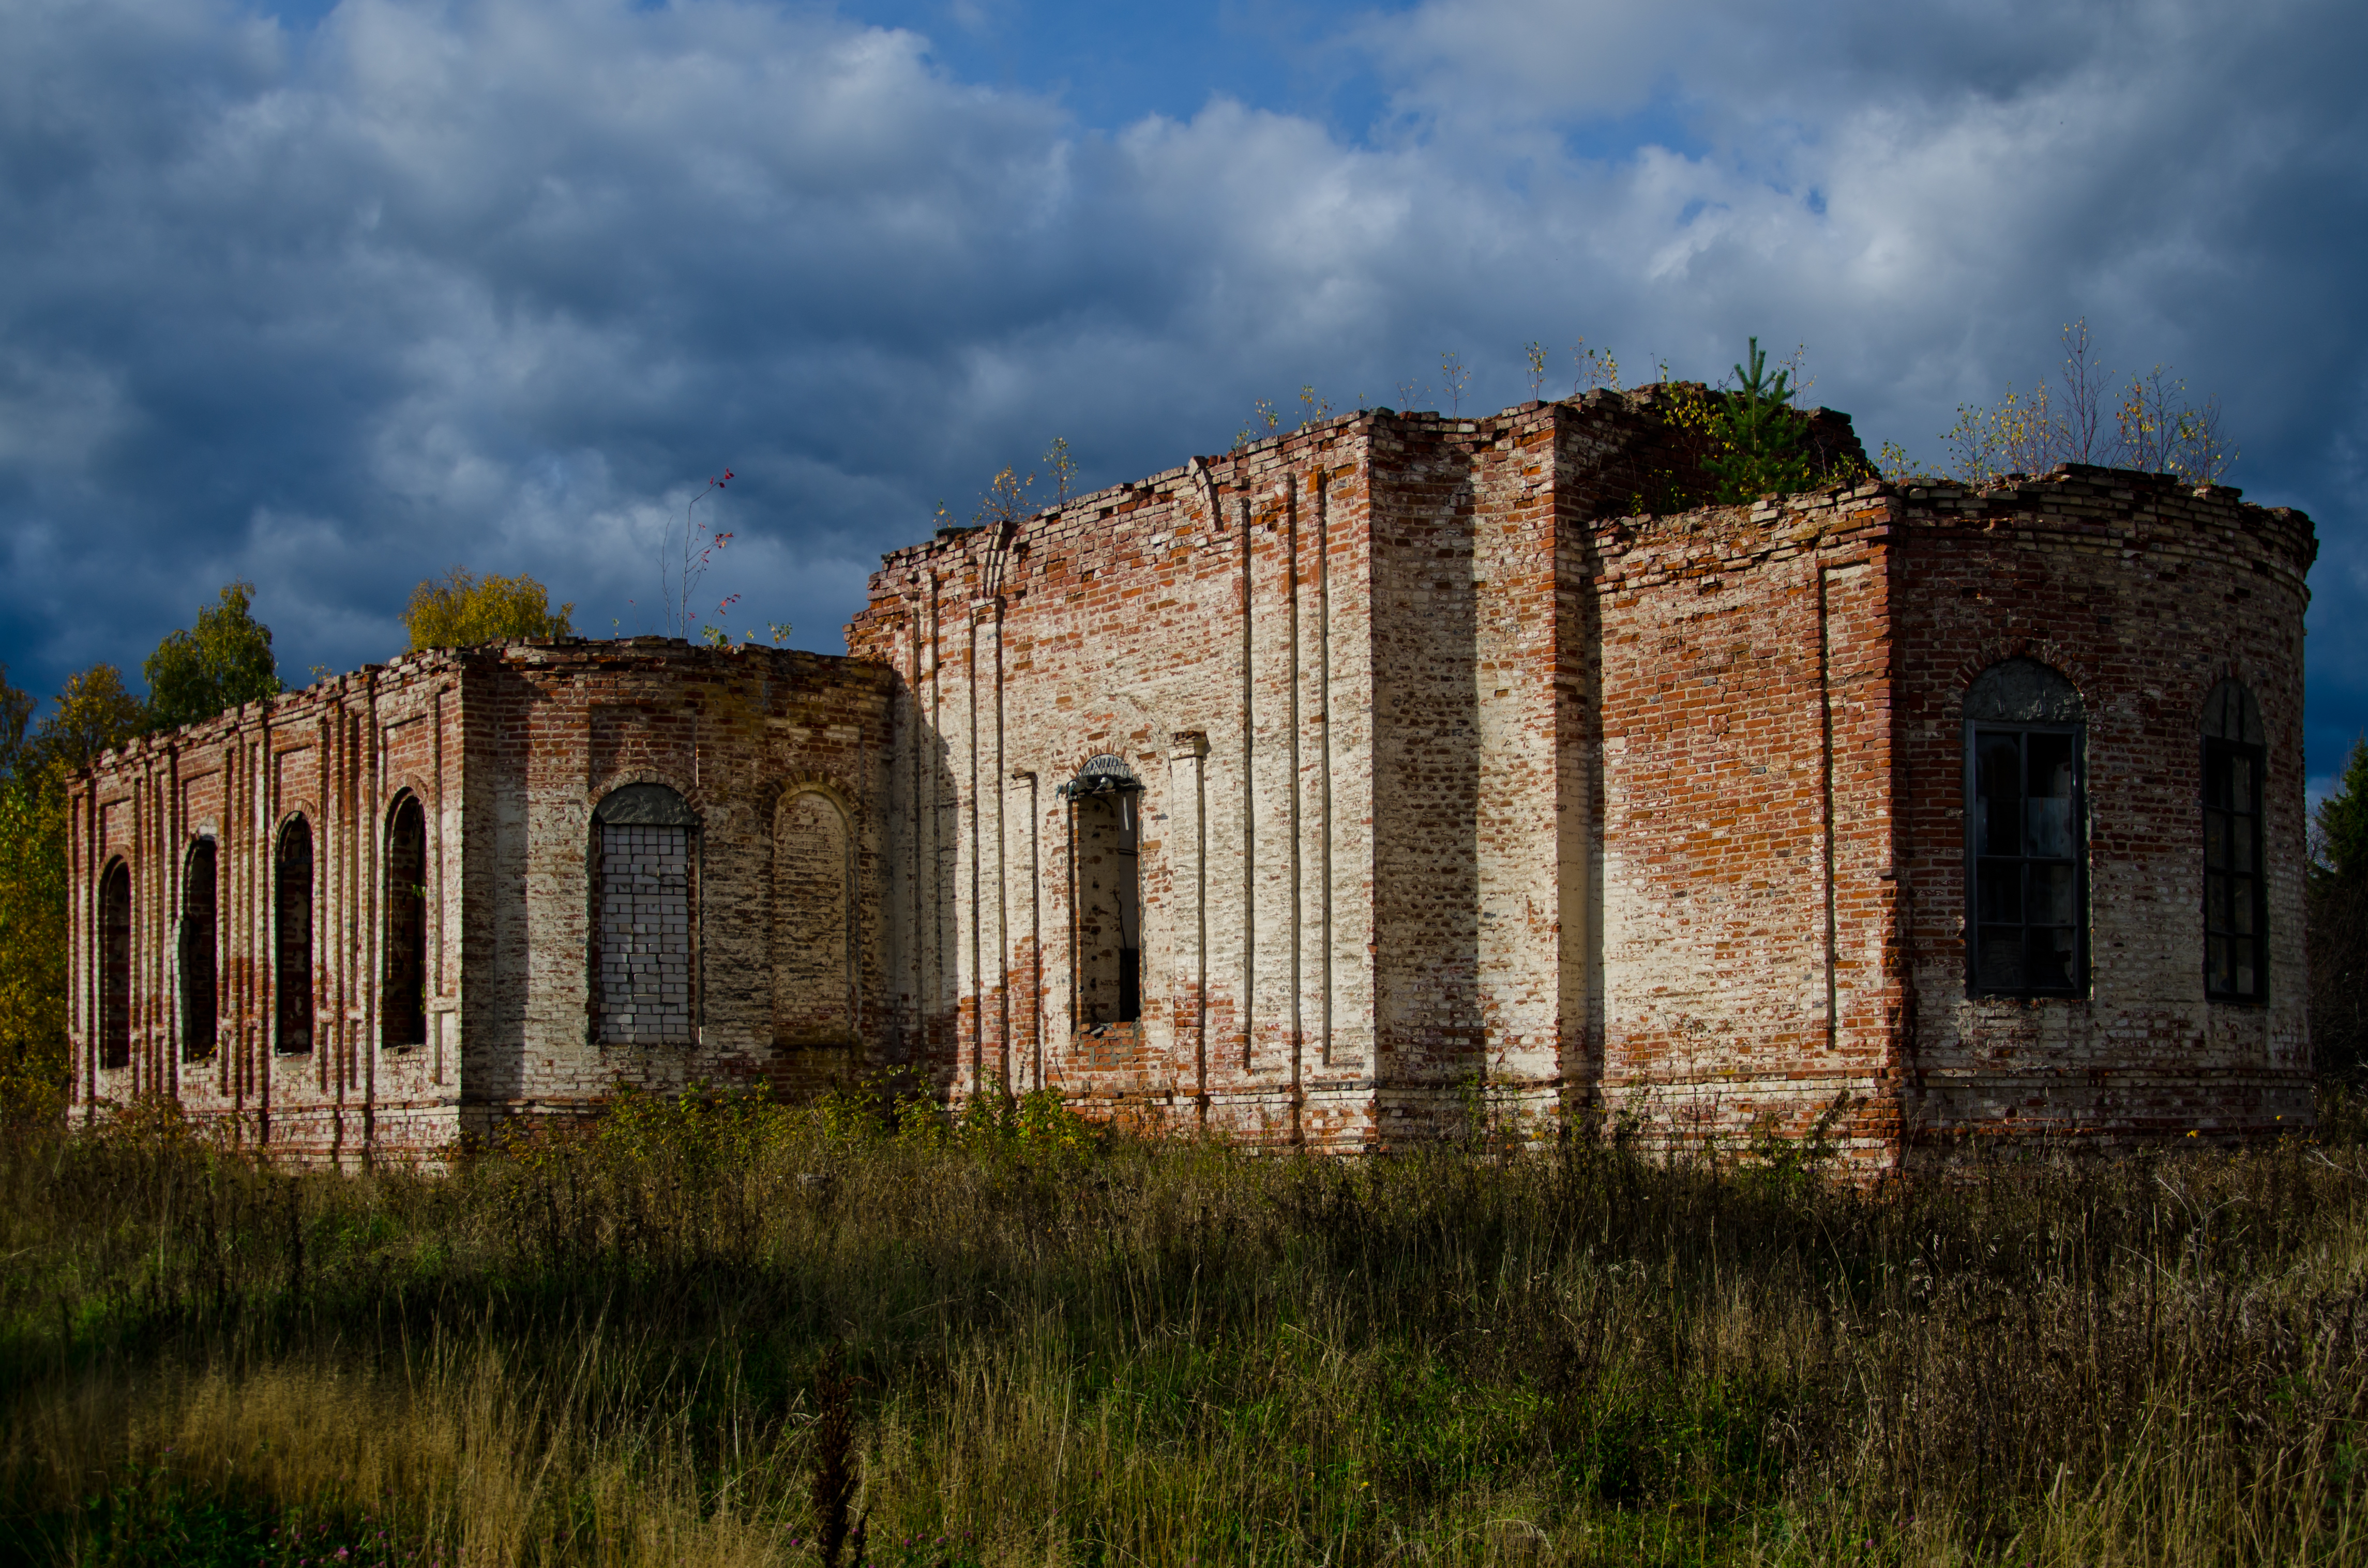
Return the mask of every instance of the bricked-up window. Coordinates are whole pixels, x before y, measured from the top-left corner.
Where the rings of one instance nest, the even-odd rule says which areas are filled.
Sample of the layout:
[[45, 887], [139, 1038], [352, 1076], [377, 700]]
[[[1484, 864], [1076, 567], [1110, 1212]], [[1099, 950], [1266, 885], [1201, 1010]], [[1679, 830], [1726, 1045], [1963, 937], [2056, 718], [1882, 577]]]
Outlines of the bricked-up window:
[[275, 983], [275, 1050], [281, 1054], [308, 1054], [313, 1046], [313, 843], [309, 823], [299, 815], [282, 828], [275, 858], [274, 902], [276, 967]]
[[2058, 673], [2033, 660], [2018, 657], [1987, 669], [1967, 691], [1964, 706], [1967, 786], [1968, 990], [1973, 995], [2072, 995], [2085, 993], [2089, 982], [2083, 707], [2076, 689]]
[[98, 1038], [100, 1065], [108, 1069], [128, 1066], [131, 1060], [131, 878], [127, 863], [119, 859], [108, 865], [100, 880], [98, 905], [101, 984]]
[[679, 794], [661, 785], [641, 784], [623, 787], [606, 797], [595, 810], [594, 1032], [603, 1044], [689, 1044], [695, 1042], [700, 1000], [697, 916], [698, 817]]
[[211, 837], [199, 837], [189, 848], [185, 870], [179, 942], [182, 1052], [185, 1060], [197, 1061], [210, 1057], [215, 1047], [218, 1023], [217, 862], [216, 842]]
[[853, 838], [845, 814], [833, 799], [809, 789], [792, 793], [780, 805], [776, 819], [772, 965], [775, 1040], [783, 1046], [846, 1045], [854, 1040], [857, 999], [855, 967]]
[[1138, 1021], [1142, 1015], [1142, 914], [1139, 865], [1141, 786], [1121, 758], [1104, 754], [1090, 760], [1074, 782], [1063, 787], [1071, 802], [1075, 871], [1076, 1020], [1080, 1027]]
[[2263, 858], [2265, 845], [2263, 795], [2267, 753], [2260, 712], [2252, 694], [2240, 682], [2221, 682], [2206, 702], [2203, 743], [2203, 819], [2204, 858], [2205, 977], [2208, 995], [2216, 1000], [2260, 1002], [2267, 996], [2267, 908]]
[[381, 992], [381, 1042], [383, 1048], [404, 1048], [426, 1043], [427, 864], [425, 812], [417, 797], [406, 792], [400, 797], [390, 817], [387, 845], [383, 973]]

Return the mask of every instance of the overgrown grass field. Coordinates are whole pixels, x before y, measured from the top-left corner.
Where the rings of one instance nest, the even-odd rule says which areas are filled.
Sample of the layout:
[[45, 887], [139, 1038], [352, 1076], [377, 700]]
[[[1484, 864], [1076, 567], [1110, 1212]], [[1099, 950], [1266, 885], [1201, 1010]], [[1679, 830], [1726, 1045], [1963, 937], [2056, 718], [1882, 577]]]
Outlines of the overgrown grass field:
[[276, 1171], [151, 1119], [97, 1138], [18, 1131], [0, 1149], [1, 1556], [24, 1562], [400, 1564], [1706, 1562], [2067, 1564], [2368, 1562], [2368, 1157], [2356, 1101], [2335, 1096], [2317, 1142], [2110, 1161], [2041, 1149], [1966, 1167], [1963, 1180], [1861, 1192], [1748, 1157], [1664, 1165], [1600, 1142], [1512, 1153], [1485, 1142], [1356, 1163], [1099, 1137], [1042, 1101], [947, 1124], [928, 1106], [846, 1097], [814, 1108], [625, 1097], [599, 1123], [471, 1155], [446, 1176]]

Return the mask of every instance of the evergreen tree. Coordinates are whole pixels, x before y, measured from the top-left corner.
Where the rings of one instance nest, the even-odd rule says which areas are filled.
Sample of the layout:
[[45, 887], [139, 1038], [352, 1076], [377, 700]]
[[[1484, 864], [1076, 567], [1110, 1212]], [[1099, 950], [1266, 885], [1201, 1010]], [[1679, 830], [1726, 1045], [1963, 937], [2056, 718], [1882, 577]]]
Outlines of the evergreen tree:
[[199, 608], [195, 629], [171, 631], [142, 665], [150, 689], [148, 729], [165, 729], [203, 720], [245, 702], [277, 694], [285, 689], [277, 671], [270, 630], [252, 617], [253, 585], [236, 580], [220, 589], [220, 604]]
[[2336, 790], [2319, 804], [2317, 815], [2322, 871], [2344, 881], [2356, 882], [2368, 879], [2368, 735], [2356, 740]]
[[1748, 340], [1748, 365], [1734, 366], [1738, 388], [1726, 395], [1709, 421], [1709, 431], [1719, 450], [1704, 460], [1704, 469], [1720, 483], [1716, 500], [1727, 504], [1748, 501], [1766, 493], [1789, 494], [1808, 488], [1816, 482], [1816, 466], [1805, 439], [1805, 420], [1793, 406], [1789, 370], [1780, 370], [1771, 378], [1766, 374], [1766, 356], [1753, 337]]
[[2316, 815], [2315, 853], [2306, 888], [2309, 931], [2309, 1023], [2315, 1063], [2323, 1074], [2353, 1073], [2368, 1062], [2368, 736], [2356, 742], [2335, 791], [2322, 801]]

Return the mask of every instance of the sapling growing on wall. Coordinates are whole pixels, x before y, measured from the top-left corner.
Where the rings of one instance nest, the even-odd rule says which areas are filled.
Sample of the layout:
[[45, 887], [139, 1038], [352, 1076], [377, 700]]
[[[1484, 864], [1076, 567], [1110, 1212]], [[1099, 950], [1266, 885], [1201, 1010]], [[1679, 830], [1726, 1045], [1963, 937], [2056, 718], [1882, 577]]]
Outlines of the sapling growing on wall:
[[1056, 504], [1066, 503], [1077, 466], [1064, 437], [1056, 436], [1052, 439], [1042, 460], [1056, 487]]
[[2066, 358], [2053, 386], [2044, 377], [2024, 393], [2009, 384], [1997, 405], [1960, 404], [1955, 424], [1941, 436], [1952, 449], [1956, 476], [1971, 485], [1990, 485], [2012, 474], [2040, 474], [2065, 461], [2171, 473], [2192, 484], [2222, 483], [2240, 454], [2224, 435], [2217, 398], [2191, 402], [2185, 382], [2166, 365], [2130, 374], [2126, 384], [2113, 392], [2117, 376], [2092, 359], [2089, 332], [2084, 317], [2062, 329]]
[[674, 531], [670, 525], [661, 537], [659, 552], [661, 603], [666, 633], [689, 639], [700, 618], [689, 608], [696, 586], [734, 536], [732, 532], [716, 530], [695, 512], [699, 503], [725, 489], [736, 474], [727, 467], [720, 477], [711, 477], [703, 488], [688, 502], [679, 549], [676, 550]]
[[1441, 353], [1442, 385], [1448, 395], [1452, 415], [1460, 415], [1460, 400], [1468, 389], [1473, 372], [1462, 361], [1460, 353], [1451, 352]]
[[1572, 397], [1601, 388], [1616, 392], [1621, 391], [1618, 361], [1608, 350], [1586, 347], [1583, 338], [1572, 346], [1571, 352], [1579, 374], [1573, 383]]
[[1749, 338], [1746, 364], [1734, 366], [1735, 390], [1715, 400], [1705, 426], [1716, 449], [1702, 465], [1718, 482], [1718, 499], [1731, 504], [1770, 493], [1792, 493], [1809, 488], [1817, 478], [1814, 456], [1806, 449], [1804, 421], [1793, 406], [1793, 369], [1767, 374], [1767, 357], [1755, 337]]

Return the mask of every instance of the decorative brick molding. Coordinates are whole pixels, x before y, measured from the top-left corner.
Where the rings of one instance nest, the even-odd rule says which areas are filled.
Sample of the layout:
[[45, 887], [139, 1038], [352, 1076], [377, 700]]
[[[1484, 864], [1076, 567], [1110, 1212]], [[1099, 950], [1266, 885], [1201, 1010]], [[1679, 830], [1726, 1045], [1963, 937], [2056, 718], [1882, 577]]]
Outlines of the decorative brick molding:
[[[880, 1066], [916, 1070], [952, 1097], [1048, 1086], [1125, 1123], [1356, 1150], [1441, 1134], [1480, 1114], [1531, 1129], [1607, 1122], [1662, 1142], [1818, 1135], [1878, 1171], [1991, 1136], [2253, 1136], [2307, 1126], [2311, 1101], [2303, 1008], [2302, 620], [2316, 544], [2308, 517], [2164, 477], [2070, 466], [1987, 491], [1869, 483], [1702, 507], [1700, 436], [1668, 423], [1666, 388], [1456, 418], [1365, 411], [885, 557], [840, 658], [649, 638], [517, 643], [412, 655], [113, 753], [76, 783], [74, 822], [75, 1115], [151, 1091], [313, 1158], [421, 1153], [508, 1116], [571, 1114], [619, 1085], [765, 1084], [796, 1094]], [[2081, 995], [1968, 997], [1965, 689], [2008, 657], [2035, 658], [2070, 680], [2083, 702], [2089, 976]], [[637, 782], [673, 789], [697, 812], [686, 966], [697, 1035], [595, 1044], [597, 802]], [[2263, 729], [2266, 999], [2206, 998], [2200, 801], [2203, 699], [2233, 674], [2258, 698]], [[399, 1053], [374, 1046], [387, 804], [414, 790], [427, 813], [426, 1046]], [[315, 826], [317, 1049], [301, 1061], [270, 1053], [269, 835], [301, 800]], [[177, 867], [200, 824], [218, 834], [219, 1049], [200, 1062], [176, 1051]], [[100, 1066], [97, 879], [112, 858], [131, 868], [130, 1062]], [[1845, 416], [1816, 411], [1816, 439], [1837, 460], [1857, 453]]]

